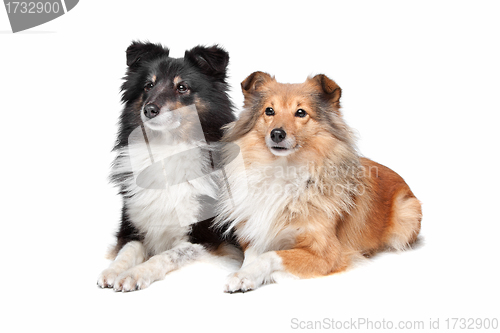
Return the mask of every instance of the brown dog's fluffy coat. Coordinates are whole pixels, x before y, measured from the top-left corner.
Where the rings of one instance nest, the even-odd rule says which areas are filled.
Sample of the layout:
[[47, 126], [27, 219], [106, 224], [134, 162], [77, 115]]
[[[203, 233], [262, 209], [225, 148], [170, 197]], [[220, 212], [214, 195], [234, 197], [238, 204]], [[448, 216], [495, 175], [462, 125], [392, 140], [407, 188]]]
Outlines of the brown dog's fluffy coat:
[[281, 84], [267, 73], [255, 72], [241, 83], [245, 98], [244, 109], [239, 119], [228, 127], [224, 140], [236, 143], [241, 149], [244, 163], [229, 163], [226, 167], [228, 188], [220, 206], [220, 224], [230, 224], [245, 251], [245, 260], [241, 269], [229, 277], [225, 288], [226, 292], [253, 290], [264, 283], [274, 281], [280, 273], [302, 278], [326, 275], [346, 269], [357, 254], [370, 255], [385, 248], [404, 249], [415, 241], [420, 230], [421, 206], [406, 183], [398, 174], [384, 166], [362, 157], [357, 153], [351, 131], [342, 118], [339, 101], [342, 89], [325, 75], [317, 75], [300, 84]]

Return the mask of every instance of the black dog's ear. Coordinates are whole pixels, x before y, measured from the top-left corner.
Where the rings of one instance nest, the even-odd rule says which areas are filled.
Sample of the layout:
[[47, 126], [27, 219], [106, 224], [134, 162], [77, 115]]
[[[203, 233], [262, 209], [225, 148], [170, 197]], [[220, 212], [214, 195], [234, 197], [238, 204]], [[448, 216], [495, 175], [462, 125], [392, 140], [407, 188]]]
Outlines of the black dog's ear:
[[338, 84], [323, 74], [319, 74], [310, 79], [321, 88], [325, 98], [330, 101], [333, 105], [339, 106], [339, 102], [341, 95], [341, 89]]
[[269, 81], [274, 80], [274, 77], [267, 73], [259, 71], [256, 71], [248, 76], [241, 84], [241, 87], [244, 94], [251, 94], [259, 90], [260, 87], [265, 83]]
[[169, 52], [169, 48], [165, 48], [160, 44], [155, 44], [148, 42], [145, 43], [137, 41], [135, 41], [126, 49], [127, 66], [132, 67], [137, 66], [141, 62], [148, 61], [156, 58], [162, 56], [168, 56]]
[[226, 69], [228, 65], [229, 61], [229, 54], [223, 49], [217, 45], [209, 47], [197, 46], [185, 52], [185, 58], [207, 75], [216, 76], [220, 76], [223, 78], [225, 78]]

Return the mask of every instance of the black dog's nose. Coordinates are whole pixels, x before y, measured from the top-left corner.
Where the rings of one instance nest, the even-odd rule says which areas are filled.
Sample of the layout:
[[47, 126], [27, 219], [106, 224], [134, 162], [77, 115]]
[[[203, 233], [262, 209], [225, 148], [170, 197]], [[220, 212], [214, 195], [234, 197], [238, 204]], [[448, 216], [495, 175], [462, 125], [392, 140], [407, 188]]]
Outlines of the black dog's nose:
[[281, 128], [276, 128], [278, 129], [273, 129], [270, 134], [271, 139], [276, 143], [278, 143], [284, 140], [286, 136], [286, 131]]
[[144, 108], [144, 113], [146, 117], [151, 119], [152, 118], [156, 117], [159, 113], [160, 111], [159, 107], [156, 104], [152, 103], [148, 103]]

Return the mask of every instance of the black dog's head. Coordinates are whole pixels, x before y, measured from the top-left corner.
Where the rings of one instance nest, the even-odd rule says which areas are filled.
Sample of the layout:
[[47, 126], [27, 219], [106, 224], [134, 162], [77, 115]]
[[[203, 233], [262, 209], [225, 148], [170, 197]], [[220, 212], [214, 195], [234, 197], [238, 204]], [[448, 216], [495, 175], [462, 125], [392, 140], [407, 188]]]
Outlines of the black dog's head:
[[121, 119], [120, 130], [116, 149], [127, 145], [127, 138], [133, 130], [145, 122], [174, 110], [187, 106], [195, 105], [205, 137], [206, 141], [218, 141], [222, 136], [221, 127], [234, 120], [233, 106], [227, 94], [228, 86], [226, 79], [226, 72], [229, 59], [228, 53], [216, 45], [210, 47], [198, 46], [185, 52], [184, 58], [169, 58], [169, 49], [159, 44], [134, 42], [127, 48], [126, 55], [128, 67], [122, 88], [122, 100], [125, 104]]

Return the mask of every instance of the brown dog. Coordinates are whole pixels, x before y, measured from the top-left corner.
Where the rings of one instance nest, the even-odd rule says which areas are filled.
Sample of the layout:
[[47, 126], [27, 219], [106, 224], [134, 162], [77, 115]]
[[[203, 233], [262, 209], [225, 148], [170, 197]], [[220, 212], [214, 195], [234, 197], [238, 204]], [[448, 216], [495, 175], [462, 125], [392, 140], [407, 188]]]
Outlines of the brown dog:
[[372, 254], [385, 248], [404, 249], [417, 239], [421, 223], [421, 205], [403, 179], [393, 171], [368, 159], [358, 156], [351, 131], [342, 118], [339, 101], [342, 89], [325, 75], [317, 75], [301, 84], [281, 84], [267, 73], [254, 72], [241, 83], [245, 98], [244, 109], [239, 120], [229, 125], [223, 140], [234, 142], [240, 147], [243, 158], [241, 163], [230, 162], [225, 168], [227, 189], [221, 201], [219, 223], [228, 225], [233, 229], [245, 252], [245, 260], [241, 269], [229, 277], [225, 287], [226, 292], [247, 291], [274, 280], [281, 274], [304, 278], [331, 274], [346, 269], [355, 256]]

